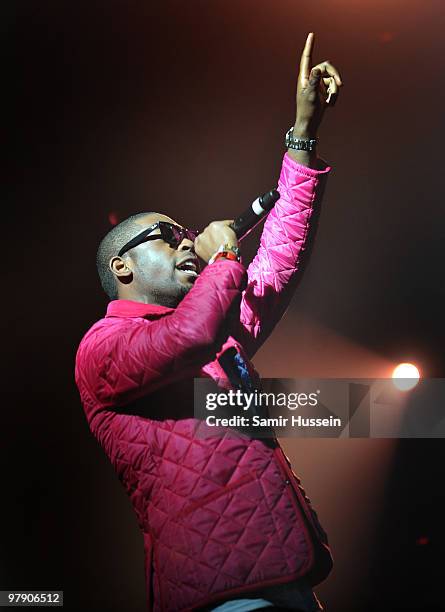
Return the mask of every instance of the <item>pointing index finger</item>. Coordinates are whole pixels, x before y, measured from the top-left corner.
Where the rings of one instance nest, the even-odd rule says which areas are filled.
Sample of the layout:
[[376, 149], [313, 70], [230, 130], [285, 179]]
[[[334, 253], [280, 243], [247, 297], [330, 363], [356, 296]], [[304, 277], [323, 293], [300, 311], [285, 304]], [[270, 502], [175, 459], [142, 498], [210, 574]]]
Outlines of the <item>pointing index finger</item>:
[[300, 76], [305, 79], [308, 79], [310, 74], [312, 59], [312, 53], [314, 41], [314, 33], [312, 32], [308, 34], [304, 48], [301, 56], [300, 67]]

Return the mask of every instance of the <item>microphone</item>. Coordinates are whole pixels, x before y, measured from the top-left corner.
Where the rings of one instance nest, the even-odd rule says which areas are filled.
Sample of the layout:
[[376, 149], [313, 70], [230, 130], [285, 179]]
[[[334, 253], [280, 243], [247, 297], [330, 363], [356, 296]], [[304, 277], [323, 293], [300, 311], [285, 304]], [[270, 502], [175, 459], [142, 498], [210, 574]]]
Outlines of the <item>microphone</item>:
[[265, 217], [275, 204], [280, 197], [280, 194], [276, 188], [259, 197], [239, 216], [235, 220], [230, 226], [234, 230], [239, 241], [245, 238]]

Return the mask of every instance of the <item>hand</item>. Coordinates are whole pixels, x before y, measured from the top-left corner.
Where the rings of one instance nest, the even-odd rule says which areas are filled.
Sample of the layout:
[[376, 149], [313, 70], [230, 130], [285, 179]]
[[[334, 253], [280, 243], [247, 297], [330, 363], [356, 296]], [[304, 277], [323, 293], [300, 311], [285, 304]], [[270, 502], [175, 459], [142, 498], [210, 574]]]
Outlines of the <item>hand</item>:
[[324, 113], [327, 106], [333, 106], [338, 98], [339, 90], [343, 84], [338, 70], [328, 61], [321, 62], [311, 69], [314, 40], [314, 33], [309, 33], [306, 42], [301, 58], [297, 85], [296, 106], [297, 106], [294, 136], [304, 138], [315, 138]]
[[233, 220], [215, 221], [211, 223], [199, 234], [194, 242], [194, 250], [197, 255], [207, 263], [222, 244], [227, 244], [231, 246], [238, 246], [238, 241], [234, 230], [228, 226], [235, 221]]

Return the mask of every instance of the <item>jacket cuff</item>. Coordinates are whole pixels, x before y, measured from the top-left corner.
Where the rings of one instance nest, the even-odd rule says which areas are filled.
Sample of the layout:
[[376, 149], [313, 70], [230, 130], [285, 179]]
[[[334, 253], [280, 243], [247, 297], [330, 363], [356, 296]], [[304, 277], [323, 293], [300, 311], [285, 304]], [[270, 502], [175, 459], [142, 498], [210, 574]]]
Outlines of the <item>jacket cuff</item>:
[[299, 163], [292, 158], [286, 150], [283, 160], [283, 166], [288, 170], [290, 170], [296, 173], [309, 178], [316, 178], [323, 174], [327, 174], [331, 171], [332, 167], [328, 165], [326, 161], [320, 158], [317, 158], [317, 168], [315, 169], [304, 165]]

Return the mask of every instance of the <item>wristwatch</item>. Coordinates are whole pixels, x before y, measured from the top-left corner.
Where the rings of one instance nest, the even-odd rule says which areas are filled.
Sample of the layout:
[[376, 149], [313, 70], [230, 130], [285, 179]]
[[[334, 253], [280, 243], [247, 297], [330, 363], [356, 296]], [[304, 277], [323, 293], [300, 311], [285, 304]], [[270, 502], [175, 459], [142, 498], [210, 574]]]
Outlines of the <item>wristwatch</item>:
[[214, 254], [209, 261], [208, 264], [211, 264], [221, 258], [224, 258], [240, 262], [241, 258], [241, 254], [240, 250], [237, 246], [226, 244], [222, 244], [219, 248]]
[[317, 139], [307, 139], [295, 138], [293, 135], [294, 126], [291, 126], [286, 134], [285, 139], [285, 144], [287, 148], [290, 148], [295, 150], [314, 151], [317, 143]]

